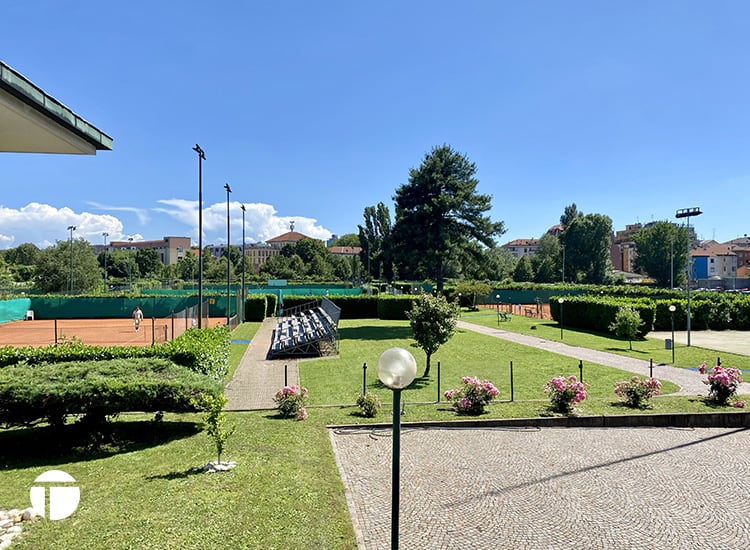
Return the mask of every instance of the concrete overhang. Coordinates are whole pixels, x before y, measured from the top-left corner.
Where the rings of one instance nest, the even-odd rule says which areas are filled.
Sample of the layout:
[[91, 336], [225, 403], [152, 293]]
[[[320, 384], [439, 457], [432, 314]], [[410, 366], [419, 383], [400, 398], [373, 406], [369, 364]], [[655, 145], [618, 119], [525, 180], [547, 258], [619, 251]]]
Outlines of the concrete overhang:
[[77, 154], [95, 155], [97, 150], [112, 150], [113, 139], [101, 131], [4, 63], [0, 60], [0, 152]]

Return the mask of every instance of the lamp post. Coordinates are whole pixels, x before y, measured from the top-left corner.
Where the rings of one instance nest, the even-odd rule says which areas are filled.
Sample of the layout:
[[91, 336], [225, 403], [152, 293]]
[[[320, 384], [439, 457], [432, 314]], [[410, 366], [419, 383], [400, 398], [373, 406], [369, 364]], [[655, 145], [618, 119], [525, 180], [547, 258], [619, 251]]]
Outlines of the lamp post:
[[690, 254], [690, 244], [689, 221], [691, 216], [697, 216], [703, 214], [699, 207], [680, 209], [676, 211], [676, 218], [686, 218], [686, 228], [687, 232], [686, 236], [687, 244], [687, 282], [686, 286], [687, 298], [687, 346], [690, 347], [691, 343], [691, 311], [690, 290], [690, 286], [692, 270], [692, 260]]
[[193, 149], [198, 155], [199, 167], [198, 214], [198, 290], [198, 328], [202, 328], [203, 282], [203, 268], [202, 225], [202, 161], [206, 159], [204, 152], [197, 143]]
[[497, 317], [497, 321], [499, 327], [500, 325], [500, 294], [496, 294], [495, 297], [496, 303]]
[[231, 290], [230, 273], [231, 262], [230, 237], [230, 214], [229, 205], [231, 189], [228, 183], [225, 183], [224, 188], [226, 190], [227, 198], [227, 246], [226, 250], [227, 266], [227, 294], [226, 303], [227, 327], [230, 327], [231, 310], [230, 309], [230, 294]]
[[110, 234], [107, 232], [103, 232], [102, 235], [104, 239], [104, 275], [105, 291], [107, 288], [107, 238]]
[[[130, 258], [128, 262], [129, 280], [129, 290], [133, 291], [132, 290], [132, 258]], [[134, 238], [130, 237], [128, 238], [129, 244], [129, 249], [132, 254], [132, 243], [133, 239]]]
[[70, 268], [69, 287], [69, 291], [72, 295], [73, 289], [73, 233], [76, 229], [76, 226], [70, 226], [66, 227], [70, 232], [69, 244], [70, 252]]
[[561, 245], [562, 251], [562, 268], [561, 275], [562, 283], [566, 282], [565, 281], [564, 274], [565, 276], [565, 245]]
[[675, 360], [675, 351], [674, 328], [674, 313], [677, 308], [673, 305], [669, 305], [669, 309], [671, 316], [671, 338], [672, 364], [674, 364]]
[[558, 299], [560, 316], [560, 329], [561, 341], [563, 338], [563, 306], [564, 300], [562, 297]]
[[240, 322], [244, 322], [244, 313], [246, 300], [245, 289], [245, 215], [246, 209], [244, 204], [241, 205], [242, 215], [242, 260], [241, 264], [242, 268], [241, 285], [242, 283], [241, 300], [241, 315]]
[[391, 550], [398, 550], [399, 530], [400, 473], [400, 411], [401, 391], [412, 383], [416, 375], [416, 362], [412, 354], [405, 349], [396, 347], [388, 349], [382, 353], [378, 360], [377, 367], [378, 378], [382, 383], [393, 390], [393, 440], [392, 473], [392, 489], [391, 540]]

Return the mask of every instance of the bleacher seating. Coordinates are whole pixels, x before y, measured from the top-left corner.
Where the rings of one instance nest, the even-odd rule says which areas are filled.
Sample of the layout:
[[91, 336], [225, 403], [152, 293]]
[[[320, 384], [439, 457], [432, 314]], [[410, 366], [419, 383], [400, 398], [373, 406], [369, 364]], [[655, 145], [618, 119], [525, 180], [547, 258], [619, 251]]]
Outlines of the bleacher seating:
[[300, 356], [313, 356], [334, 355], [338, 353], [338, 321], [340, 317], [340, 308], [328, 299], [324, 297], [322, 300], [311, 302], [285, 312], [285, 316], [278, 321], [272, 340], [268, 356], [272, 358]]

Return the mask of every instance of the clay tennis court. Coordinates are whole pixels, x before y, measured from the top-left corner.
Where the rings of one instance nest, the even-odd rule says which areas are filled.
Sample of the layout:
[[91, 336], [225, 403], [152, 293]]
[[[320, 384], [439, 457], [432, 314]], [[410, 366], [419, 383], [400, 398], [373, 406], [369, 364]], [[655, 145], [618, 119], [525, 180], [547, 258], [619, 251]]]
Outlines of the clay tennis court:
[[[172, 340], [192, 326], [193, 319], [178, 318], [174, 319], [144, 319], [137, 333], [134, 328], [134, 324], [131, 318], [110, 319], [21, 320], [0, 324], [0, 346], [12, 346], [17, 347], [30, 346], [37, 347], [55, 344], [75, 339], [87, 345], [148, 346]], [[226, 324], [226, 317], [208, 319], [208, 326], [213, 327]]]

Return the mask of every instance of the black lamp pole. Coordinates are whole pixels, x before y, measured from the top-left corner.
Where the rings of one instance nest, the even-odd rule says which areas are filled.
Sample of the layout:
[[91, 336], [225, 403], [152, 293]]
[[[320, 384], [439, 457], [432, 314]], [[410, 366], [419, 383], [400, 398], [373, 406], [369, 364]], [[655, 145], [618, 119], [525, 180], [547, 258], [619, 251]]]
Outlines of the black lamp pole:
[[70, 246], [70, 274], [69, 287], [69, 291], [72, 295], [73, 289], [73, 233], [76, 229], [76, 226], [71, 226], [66, 227], [70, 232], [70, 240], [69, 238]]
[[245, 215], [246, 209], [243, 203], [241, 206], [242, 214], [242, 262], [241, 264], [242, 268], [241, 285], [242, 283], [241, 300], [241, 315], [240, 322], [244, 322], [244, 314], [246, 298], [245, 291]]
[[230, 303], [231, 282], [230, 277], [231, 270], [230, 269], [231, 265], [230, 242], [230, 213], [229, 206], [231, 189], [228, 183], [224, 185], [227, 195], [227, 243], [226, 248], [227, 270], [227, 294], [226, 303], [227, 327], [230, 327], [231, 316]]
[[686, 223], [687, 239], [687, 282], [686, 286], [687, 298], [687, 346], [691, 347], [691, 310], [690, 287], [692, 272], [692, 260], [690, 254], [690, 235], [689, 231], [690, 227], [689, 222], [691, 216], [697, 216], [703, 214], [699, 207], [694, 207], [677, 210], [676, 214], [676, 218], [687, 218]]
[[197, 143], [193, 149], [198, 154], [199, 166], [199, 183], [198, 206], [198, 249], [199, 247], [198, 256], [198, 328], [202, 328], [203, 283], [202, 232], [202, 161], [206, 159], [204, 152]]
[[106, 285], [107, 287], [107, 238], [110, 234], [107, 232], [103, 232], [102, 234], [104, 238], [104, 274], [105, 290], [107, 290]]

